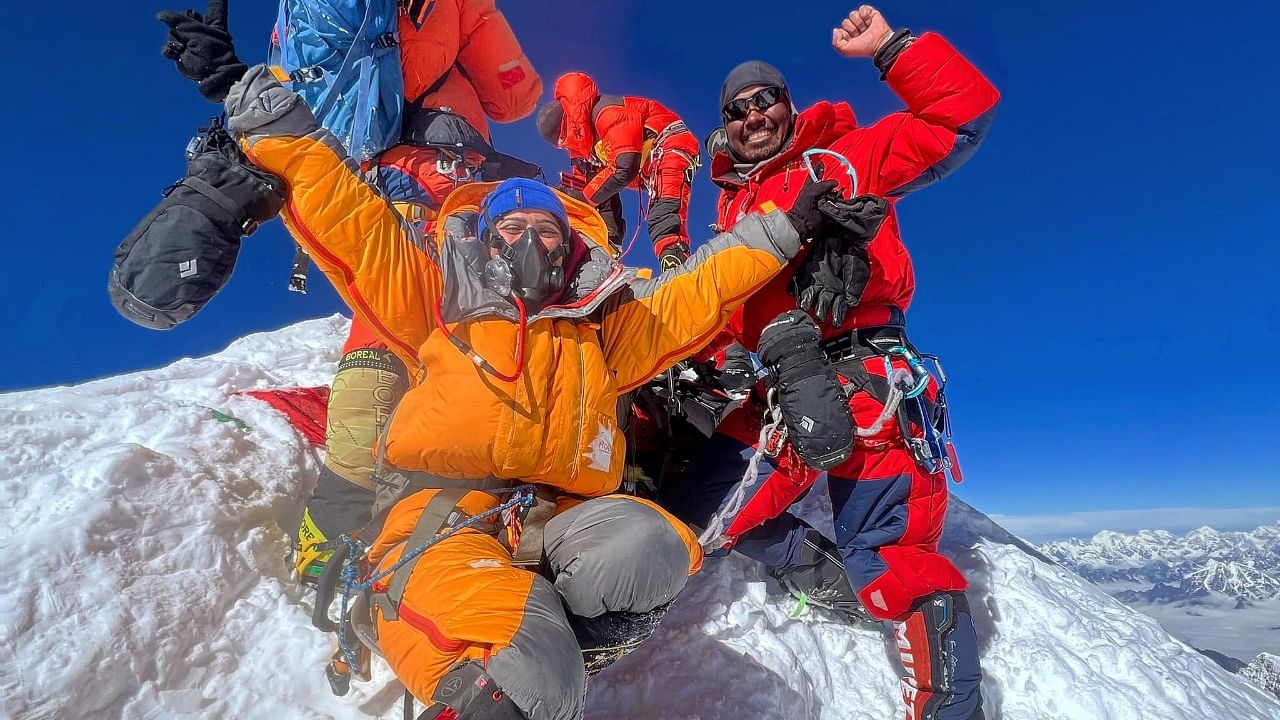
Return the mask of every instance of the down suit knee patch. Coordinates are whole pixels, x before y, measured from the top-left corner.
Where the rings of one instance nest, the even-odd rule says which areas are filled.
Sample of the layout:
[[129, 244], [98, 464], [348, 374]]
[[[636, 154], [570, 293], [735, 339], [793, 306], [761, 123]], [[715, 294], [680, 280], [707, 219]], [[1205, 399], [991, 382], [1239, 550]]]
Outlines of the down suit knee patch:
[[702, 556], [696, 538], [688, 527], [657, 507], [637, 498], [622, 496], [608, 496], [587, 501], [565, 511], [548, 521], [544, 531], [545, 552], [556, 588], [571, 613], [588, 618], [615, 611], [644, 613], [669, 602], [682, 590], [690, 574], [700, 569]]

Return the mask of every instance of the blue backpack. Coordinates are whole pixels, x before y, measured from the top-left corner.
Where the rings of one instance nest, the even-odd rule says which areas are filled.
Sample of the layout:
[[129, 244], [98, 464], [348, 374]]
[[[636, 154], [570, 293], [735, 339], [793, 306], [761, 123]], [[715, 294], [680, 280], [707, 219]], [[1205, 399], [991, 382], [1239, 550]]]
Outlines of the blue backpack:
[[399, 141], [403, 100], [403, 81], [397, 31], [398, 0], [281, 0], [271, 48], [271, 64], [280, 66], [289, 76], [292, 89], [304, 99], [322, 125], [333, 133], [357, 162], [366, 162]]

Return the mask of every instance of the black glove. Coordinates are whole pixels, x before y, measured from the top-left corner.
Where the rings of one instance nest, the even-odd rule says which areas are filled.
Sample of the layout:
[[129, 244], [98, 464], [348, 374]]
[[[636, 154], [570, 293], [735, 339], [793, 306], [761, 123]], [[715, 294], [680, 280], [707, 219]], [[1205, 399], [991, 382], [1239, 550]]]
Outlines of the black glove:
[[163, 57], [176, 62], [178, 70], [183, 76], [198, 83], [201, 94], [211, 102], [222, 103], [233, 84], [246, 74], [247, 66], [236, 56], [227, 25], [226, 0], [209, 0], [206, 18], [193, 9], [180, 13], [168, 9], [157, 14], [157, 18], [171, 29], [162, 52]]
[[836, 327], [842, 326], [850, 309], [858, 304], [870, 275], [868, 245], [878, 232], [887, 213], [888, 202], [878, 197], [863, 194], [849, 201], [840, 198], [822, 199], [819, 203], [819, 210], [830, 219], [825, 236], [817, 242], [792, 278], [790, 289], [797, 300], [797, 307]]
[[678, 241], [670, 244], [662, 250], [658, 257], [660, 271], [664, 272], [668, 270], [679, 266], [690, 257], [689, 247], [684, 243]]
[[814, 181], [810, 177], [801, 189], [792, 207], [786, 214], [788, 218], [799, 234], [802, 243], [821, 236], [830, 219], [819, 210], [819, 201], [834, 193], [839, 183], [833, 180]]

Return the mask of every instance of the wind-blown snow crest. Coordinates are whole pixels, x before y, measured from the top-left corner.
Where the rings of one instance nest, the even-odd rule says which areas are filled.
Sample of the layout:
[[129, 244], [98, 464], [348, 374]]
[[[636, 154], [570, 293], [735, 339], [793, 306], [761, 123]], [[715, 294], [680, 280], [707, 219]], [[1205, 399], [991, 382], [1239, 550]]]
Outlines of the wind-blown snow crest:
[[[347, 322], [336, 316], [244, 338], [218, 355], [77, 386], [0, 395], [1, 550], [10, 565], [9, 581], [0, 590], [0, 718], [399, 718], [399, 689], [386, 667], [376, 663], [373, 682], [356, 684], [347, 698], [332, 697], [322, 673], [333, 642], [309, 626], [309, 602], [292, 586], [283, 557], [290, 538], [277, 524], [297, 515], [319, 469], [320, 457], [273, 409], [234, 392], [271, 387], [328, 385], [335, 368]], [[1280, 718], [1280, 703], [1244, 683], [1082, 579], [1056, 565], [976, 511], [956, 499], [943, 544], [973, 582], [969, 594], [982, 645], [988, 718], [1008, 720], [1206, 720], [1259, 720]], [[650, 642], [590, 681], [588, 718], [899, 720], [897, 651], [877, 626], [848, 627], [817, 611], [793, 620], [791, 604], [755, 563], [735, 556], [708, 560]], [[244, 426], [214, 418], [215, 409], [240, 419]]]

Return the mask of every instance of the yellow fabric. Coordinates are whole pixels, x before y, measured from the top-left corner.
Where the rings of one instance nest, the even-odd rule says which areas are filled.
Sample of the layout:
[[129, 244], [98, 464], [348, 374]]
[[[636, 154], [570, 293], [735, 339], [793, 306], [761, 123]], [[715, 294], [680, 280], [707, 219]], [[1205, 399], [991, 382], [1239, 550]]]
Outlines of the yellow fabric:
[[775, 255], [762, 249], [741, 246], [713, 254], [699, 262], [692, 272], [685, 265], [665, 272], [659, 277], [657, 292], [619, 306], [602, 328], [602, 345], [605, 361], [613, 371], [617, 393], [629, 392], [708, 344], [727, 323], [730, 317], [751, 295], [768, 282], [782, 265]]
[[386, 356], [383, 350], [362, 348], [346, 353], [331, 386], [326, 416], [327, 420], [325, 467], [343, 479], [366, 490], [375, 491], [372, 478], [376, 463], [374, 447], [380, 434], [385, 428], [406, 387], [405, 379], [398, 372], [358, 366], [358, 358], [363, 355]]
[[[612, 149], [605, 140], [597, 140], [593, 147], [593, 155], [599, 165], [607, 167], [612, 159]], [[647, 175], [650, 161], [652, 157], [652, 152], [656, 138], [648, 137], [643, 141], [641, 156], [641, 168], [637, 178]]]
[[[416, 232], [327, 145], [313, 137], [265, 137], [256, 139], [245, 148], [256, 165], [285, 179], [290, 192], [284, 214], [286, 226], [329, 278], [353, 311], [411, 368], [421, 368], [389, 427], [386, 460], [400, 469], [425, 471], [451, 478], [509, 478], [548, 485], [579, 496], [610, 494], [620, 485], [625, 454], [624, 439], [618, 426], [616, 396], [642, 383], [707, 344], [746, 297], [781, 270], [784, 262], [772, 252], [736, 244], [712, 254], [700, 264], [664, 274], [639, 297], [620, 295], [606, 301], [601, 325], [577, 319], [534, 318], [527, 326], [524, 367], [515, 382], [505, 382], [485, 372], [435, 328], [433, 314], [445, 285], [438, 265], [413, 243]], [[518, 325], [506, 319], [486, 318], [455, 323], [448, 329], [501, 372], [515, 371]], [[598, 213], [584, 204], [564, 197], [575, 230], [592, 242], [607, 248], [607, 231]], [[491, 186], [469, 184], [446, 197], [440, 216], [475, 206]], [[444, 243], [444, 223], [438, 223], [437, 242]]]

